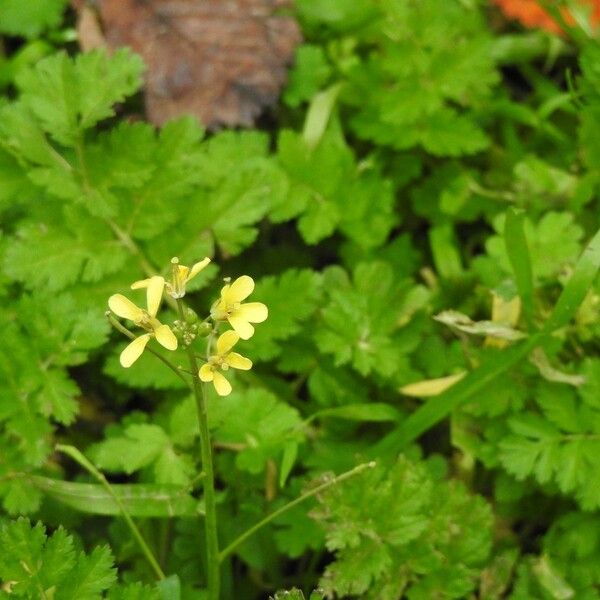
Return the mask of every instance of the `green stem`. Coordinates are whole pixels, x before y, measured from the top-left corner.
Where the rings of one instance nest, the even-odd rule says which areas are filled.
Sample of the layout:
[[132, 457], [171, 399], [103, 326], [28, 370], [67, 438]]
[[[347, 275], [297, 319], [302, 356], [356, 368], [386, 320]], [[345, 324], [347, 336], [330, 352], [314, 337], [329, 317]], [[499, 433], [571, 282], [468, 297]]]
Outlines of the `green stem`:
[[[192, 392], [193, 390], [189, 383], [178, 368], [173, 365], [165, 358], [160, 354], [148, 346], [144, 349], [155, 356], [177, 375], [186, 385]], [[106, 314], [110, 324], [121, 333], [130, 339], [136, 339], [135, 335], [127, 329], [114, 317], [109, 310]]]
[[373, 461], [362, 464], [316, 487], [276, 510], [248, 529], [221, 551], [218, 556], [220, 563], [226, 558], [240, 545], [260, 529], [281, 515], [302, 502], [316, 495], [330, 487], [338, 484], [358, 474], [366, 469], [375, 467], [376, 463]]
[[[107, 224], [121, 243], [132, 255], [136, 256], [143, 271], [147, 277], [151, 277], [156, 274], [157, 270], [149, 262], [141, 250], [131, 237], [125, 232], [113, 221], [109, 219], [105, 219]], [[172, 302], [168, 296], [166, 301]]]
[[[194, 396], [195, 396], [200, 433], [200, 444], [202, 467], [205, 476], [203, 482], [205, 509], [205, 536], [207, 571], [208, 600], [219, 600], [220, 594], [220, 576], [217, 519], [212, 451], [208, 422], [205, 391], [205, 387], [200, 381], [198, 375], [198, 367], [192, 346], [185, 346], [192, 374]], [[184, 313], [182, 300], [177, 299], [177, 306], [181, 319], [184, 320]]]
[[131, 532], [156, 575], [159, 580], [165, 579], [165, 575], [138, 528], [127, 511], [120, 498], [114, 491], [104, 474], [97, 469], [75, 446], [56, 444], [56, 450], [69, 456], [79, 464], [83, 468], [96, 478], [114, 500]]

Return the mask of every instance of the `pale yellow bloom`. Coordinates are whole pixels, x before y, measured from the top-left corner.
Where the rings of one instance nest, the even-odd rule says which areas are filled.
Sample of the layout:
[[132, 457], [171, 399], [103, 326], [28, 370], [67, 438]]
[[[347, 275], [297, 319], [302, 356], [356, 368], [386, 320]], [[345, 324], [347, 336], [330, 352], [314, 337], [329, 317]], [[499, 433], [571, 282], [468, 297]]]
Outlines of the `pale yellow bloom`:
[[[207, 266], [212, 260], [207, 257], [200, 261], [194, 264], [191, 268], [180, 264], [178, 258], [174, 257], [171, 261], [172, 267], [172, 277], [170, 281], [160, 277], [169, 295], [176, 299], [181, 298], [185, 296], [187, 283], [191, 280]], [[131, 289], [147, 288], [151, 280], [156, 278], [152, 278], [134, 282], [131, 286]]]
[[243, 275], [230, 284], [225, 285], [222, 289], [220, 298], [211, 309], [211, 316], [216, 320], [227, 320], [241, 339], [246, 340], [254, 334], [254, 328], [250, 323], [260, 323], [266, 320], [268, 316], [268, 308], [262, 303], [258, 302], [242, 303], [254, 290], [254, 282], [251, 277]]
[[162, 297], [164, 282], [162, 277], [156, 276], [147, 280], [147, 308], [143, 310], [123, 295], [119, 294], [112, 295], [108, 301], [111, 311], [120, 317], [128, 319], [148, 332], [134, 339], [122, 352], [120, 356], [120, 362], [123, 367], [129, 367], [139, 358], [151, 337], [155, 337], [162, 346], [170, 350], [175, 350], [177, 346], [177, 339], [167, 324], [161, 324], [156, 317]]
[[220, 372], [220, 370], [227, 371], [230, 367], [242, 370], [249, 370], [252, 366], [251, 360], [231, 350], [239, 340], [240, 338], [235, 331], [230, 330], [223, 333], [218, 339], [216, 344], [217, 348], [217, 354], [210, 356], [208, 362], [199, 369], [199, 378], [204, 382], [212, 382], [217, 393], [221, 396], [226, 396], [231, 392], [232, 388], [229, 382]]

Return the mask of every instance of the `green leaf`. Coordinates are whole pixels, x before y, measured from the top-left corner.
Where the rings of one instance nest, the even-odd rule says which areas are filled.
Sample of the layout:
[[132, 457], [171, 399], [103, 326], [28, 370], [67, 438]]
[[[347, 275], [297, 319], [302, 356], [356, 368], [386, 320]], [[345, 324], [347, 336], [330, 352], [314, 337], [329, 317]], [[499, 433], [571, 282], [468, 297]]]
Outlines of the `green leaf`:
[[460, 277], [463, 271], [461, 257], [458, 251], [456, 239], [452, 227], [448, 224], [443, 224], [430, 229], [429, 234], [430, 243], [436, 269], [442, 277], [450, 279]]
[[264, 471], [267, 459], [278, 459], [287, 444], [293, 441], [300, 443], [304, 437], [298, 412], [267, 391], [259, 389], [251, 389], [244, 393], [236, 391], [229, 396], [220, 398], [209, 406], [209, 414], [216, 441], [220, 443], [242, 445], [236, 456], [236, 465], [239, 469], [256, 474]]
[[[569, 267], [575, 262], [580, 250], [579, 241], [583, 234], [582, 228], [574, 222], [574, 216], [567, 212], [546, 212], [536, 225], [525, 218], [523, 224], [531, 259], [532, 272], [536, 280], [553, 279], [559, 275], [562, 269]], [[503, 237], [505, 215], [501, 214], [494, 221], [494, 226], [500, 235], [489, 237], [485, 245], [496, 269], [499, 264], [504, 272], [512, 275], [512, 270], [507, 253], [505, 241]]]
[[544, 331], [549, 332], [564, 326], [571, 320], [597, 276], [600, 265], [600, 231], [598, 231], [582, 252], [573, 272], [565, 286], [550, 316], [544, 324]]
[[303, 130], [303, 138], [305, 142], [310, 149], [314, 148], [319, 144], [326, 129], [331, 115], [336, 103], [342, 84], [338, 83], [323, 91], [317, 94], [312, 99], [306, 117]]
[[227, 131], [212, 138], [204, 145], [204, 152], [197, 156], [194, 167], [205, 189], [196, 198], [197, 206], [186, 215], [192, 224], [194, 233], [203, 228], [212, 230], [219, 246], [228, 254], [236, 254], [254, 242], [258, 233], [256, 225], [268, 212], [272, 204], [287, 193], [287, 183], [283, 174], [274, 162], [267, 157], [267, 137], [259, 132], [237, 132]]
[[279, 476], [279, 486], [283, 488], [296, 461], [298, 452], [298, 442], [292, 441], [285, 444], [282, 457]]
[[[326, 569], [320, 583], [327, 594], [358, 595], [369, 600], [393, 600], [403, 594], [416, 598], [441, 596], [455, 587], [460, 591], [449, 597], [465, 597], [477, 585], [478, 567], [487, 559], [491, 546], [490, 531], [483, 531], [491, 522], [491, 511], [481, 498], [469, 496], [464, 488], [444, 481], [434, 482], [422, 464], [415, 464], [402, 457], [389, 469], [378, 467], [347, 483], [328, 490], [318, 498], [323, 508], [311, 514], [325, 526], [327, 548], [334, 553], [334, 560]], [[453, 531], [449, 524], [459, 519], [461, 525]]]
[[510, 420], [509, 425], [513, 433], [500, 441], [500, 460], [506, 470], [521, 480], [531, 475], [542, 485], [554, 480], [563, 494], [573, 494], [583, 508], [587, 510], [594, 509], [600, 506], [600, 495], [594, 482], [600, 475], [594, 456], [600, 451], [600, 442], [597, 437], [600, 420], [597, 415], [581, 412], [574, 404], [572, 397], [563, 398], [559, 395], [554, 394], [541, 399], [542, 408], [551, 422], [531, 413], [525, 413]]
[[333, 408], [323, 409], [311, 415], [310, 420], [319, 419], [325, 417], [364, 422], [396, 422], [401, 420], [401, 413], [391, 405], [382, 403], [372, 403], [350, 404]]
[[[159, 589], [150, 587], [137, 582], [138, 583], [122, 584], [118, 584], [110, 588], [107, 598], [110, 600], [172, 600], [180, 600], [179, 596], [161, 596]], [[158, 587], [163, 582], [167, 581], [176, 576], [172, 576], [158, 583]]]
[[122, 436], [111, 437], [92, 446], [89, 450], [89, 454], [98, 467], [113, 472], [124, 472], [129, 474], [155, 463], [170, 445], [169, 438], [162, 428], [156, 425], [146, 424], [133, 424], [125, 428]]
[[[193, 516], [198, 514], [197, 502], [181, 487], [151, 484], [123, 484], [111, 483], [111, 488], [121, 501], [129, 515], [133, 517], [152, 517], [165, 518], [179, 516]], [[35, 487], [54, 499], [80, 512], [99, 515], [120, 515], [121, 511], [115, 500], [102, 485], [98, 484], [69, 482], [38, 476], [30, 476], [29, 480]]]
[[306, 44], [299, 47], [296, 52], [294, 67], [289, 74], [289, 80], [283, 96], [285, 101], [289, 106], [296, 107], [302, 102], [309, 100], [325, 85], [331, 74], [332, 70], [327, 61], [322, 48], [314, 45]]
[[402, 301], [406, 287], [401, 281], [397, 281], [389, 264], [381, 262], [360, 263], [354, 270], [352, 284], [344, 272], [334, 267], [325, 276], [323, 285], [329, 300], [322, 310], [322, 320], [315, 332], [315, 341], [321, 351], [333, 354], [336, 366], [350, 363], [363, 376], [374, 370], [384, 376], [389, 376], [396, 370], [401, 359], [400, 349], [395, 345], [392, 335], [398, 326], [398, 319], [402, 309]]
[[160, 600], [181, 600], [181, 585], [179, 577], [175, 574], [164, 579], [157, 584], [157, 588], [160, 593]]
[[61, 22], [68, 0], [28, 0], [26, 4], [18, 0], [0, 0], [0, 31], [10, 36], [23, 36], [29, 38], [37, 38], [45, 29], [57, 27]]
[[393, 431], [377, 445], [376, 452], [379, 454], [388, 452], [392, 453], [404, 448], [423, 433], [452, 413], [457, 408], [471, 400], [474, 396], [508, 370], [520, 362], [539, 342], [539, 338], [533, 336], [526, 341], [512, 347], [490, 354], [483, 364], [446, 391], [439, 395], [429, 399], [406, 419], [397, 430]]
[[103, 591], [109, 588], [116, 579], [112, 556], [107, 547], [96, 547], [89, 556], [82, 552], [75, 553], [72, 538], [61, 528], [55, 531], [51, 537], [46, 537], [45, 529], [40, 522], [32, 528], [27, 519], [21, 518], [13, 522], [3, 523], [0, 527], [0, 544], [3, 549], [0, 559], [0, 580], [11, 583], [12, 592], [19, 597], [34, 598], [48, 598], [51, 593], [56, 600], [76, 599], [81, 600], [100, 600]]
[[257, 283], [253, 299], [265, 303], [269, 309], [269, 319], [257, 329], [249, 349], [249, 355], [254, 358], [267, 360], [279, 355], [285, 348], [284, 341], [302, 330], [303, 324], [314, 312], [321, 297], [321, 277], [316, 273], [308, 269], [289, 269], [276, 277], [272, 276], [261, 278]]
[[533, 304], [533, 275], [529, 251], [525, 234], [523, 213], [518, 213], [512, 210], [508, 210], [506, 216], [504, 235], [507, 255], [514, 273], [517, 289], [522, 302], [524, 316], [529, 327], [531, 327], [534, 307]]
[[4, 263], [7, 274], [12, 278], [22, 282], [30, 289], [46, 287], [49, 291], [59, 291], [79, 281], [95, 282], [108, 275], [114, 273], [124, 266], [128, 258], [128, 254], [121, 244], [116, 240], [106, 225], [98, 223], [85, 215], [79, 210], [73, 209], [66, 211], [60, 226], [32, 222], [23, 226], [18, 233], [18, 237], [8, 248], [4, 258]]
[[428, 117], [420, 136], [420, 141], [425, 149], [432, 154], [438, 156], [458, 156], [466, 154], [473, 154], [484, 150], [489, 144], [489, 139], [481, 129], [466, 116], [455, 114], [451, 109], [446, 109]]
[[101, 592], [109, 588], [116, 579], [116, 574], [113, 565], [113, 558], [108, 547], [95, 547], [89, 555], [79, 553], [76, 565], [65, 585], [64, 591], [56, 595], [57, 600], [61, 598], [77, 598], [83, 600], [95, 600], [101, 597]]
[[120, 49], [109, 57], [105, 51], [96, 50], [85, 54], [79, 54], [74, 61], [62, 52], [40, 60], [32, 70], [21, 72], [16, 82], [21, 92], [21, 99], [31, 110], [48, 133], [59, 143], [72, 147], [78, 143], [83, 132], [103, 120], [114, 115], [114, 105], [134, 93], [140, 86], [143, 67], [142, 60], [126, 49]]
[[74, 420], [78, 411], [78, 403], [76, 398], [80, 393], [78, 386], [63, 370], [51, 369], [49, 370], [41, 370], [41, 374], [44, 382], [43, 386], [38, 395], [40, 406], [40, 412], [47, 416], [52, 416], [59, 422], [66, 425], [71, 424]]

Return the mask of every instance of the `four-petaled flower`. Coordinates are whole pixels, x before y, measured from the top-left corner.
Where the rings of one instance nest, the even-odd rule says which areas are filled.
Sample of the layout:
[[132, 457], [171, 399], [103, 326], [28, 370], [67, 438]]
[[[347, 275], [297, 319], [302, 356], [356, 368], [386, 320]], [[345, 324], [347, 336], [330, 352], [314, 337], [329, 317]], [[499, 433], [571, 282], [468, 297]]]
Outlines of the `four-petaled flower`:
[[179, 258], [175, 257], [171, 260], [172, 268], [172, 279], [170, 281], [158, 276], [148, 279], [137, 281], [131, 285], [131, 289], [147, 288], [150, 282], [158, 278], [166, 288], [168, 294], [177, 300], [185, 296], [187, 283], [191, 280], [207, 266], [212, 260], [207, 257], [200, 261], [194, 264], [192, 268], [179, 264]]
[[241, 339], [246, 340], [253, 336], [254, 328], [250, 323], [260, 323], [266, 320], [268, 316], [268, 308], [262, 303], [258, 302], [242, 303], [254, 290], [254, 281], [250, 276], [243, 275], [230, 284], [225, 285], [222, 289], [220, 299], [215, 302], [211, 309], [211, 316], [218, 321], [227, 320]]
[[120, 317], [129, 319], [148, 332], [133, 340], [122, 352], [120, 356], [120, 362], [123, 367], [130, 367], [140, 356], [151, 337], [155, 337], [160, 344], [167, 349], [174, 351], [177, 347], [177, 339], [167, 324], [160, 323], [156, 316], [161, 302], [164, 285], [164, 278], [156, 276], [147, 280], [146, 289], [147, 287], [147, 309], [140, 308], [127, 298], [120, 294], [112, 295], [108, 301], [111, 311]]
[[251, 360], [231, 350], [239, 340], [240, 336], [234, 330], [229, 330], [220, 335], [216, 343], [217, 349], [217, 354], [209, 357], [208, 362], [201, 367], [198, 374], [200, 379], [204, 382], [212, 382], [217, 393], [221, 396], [226, 396], [231, 392], [232, 388], [229, 382], [218, 370], [226, 371], [230, 367], [242, 370], [249, 370], [252, 366]]

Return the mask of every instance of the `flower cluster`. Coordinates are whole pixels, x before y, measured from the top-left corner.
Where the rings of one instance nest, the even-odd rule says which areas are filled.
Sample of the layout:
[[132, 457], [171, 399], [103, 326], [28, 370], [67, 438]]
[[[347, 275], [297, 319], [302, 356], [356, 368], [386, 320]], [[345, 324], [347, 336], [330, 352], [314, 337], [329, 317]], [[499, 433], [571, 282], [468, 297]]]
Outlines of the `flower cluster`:
[[[203, 382], [212, 382], [217, 393], [222, 396], [228, 395], [232, 389], [231, 385], [222, 373], [230, 368], [248, 370], [252, 367], [252, 361], [231, 349], [241, 340], [248, 340], [254, 333], [253, 324], [264, 322], [268, 316], [268, 309], [262, 302], [243, 302], [254, 291], [254, 280], [245, 274], [223, 287], [218, 300], [213, 303], [208, 317], [199, 324], [190, 322], [189, 315], [195, 313], [190, 309], [184, 309], [180, 299], [185, 296], [187, 284], [211, 262], [207, 257], [190, 267], [180, 265], [178, 258], [172, 258], [171, 276], [168, 280], [158, 275], [132, 283], [131, 289], [146, 289], [147, 308], [140, 308], [122, 294], [111, 295], [108, 302], [110, 310], [118, 316], [129, 320], [147, 332], [134, 339], [121, 353], [120, 362], [123, 367], [129, 367], [139, 358], [152, 337], [167, 350], [177, 350], [179, 337], [184, 346], [190, 346], [200, 332], [210, 333], [207, 362], [199, 369], [198, 376]], [[187, 317], [174, 323], [173, 328], [156, 319], [164, 291], [179, 304], [180, 314]], [[234, 329], [223, 332], [216, 341], [216, 353], [210, 352], [212, 336], [217, 334], [219, 325], [226, 322]], [[206, 322], [213, 320], [214, 327]]]

